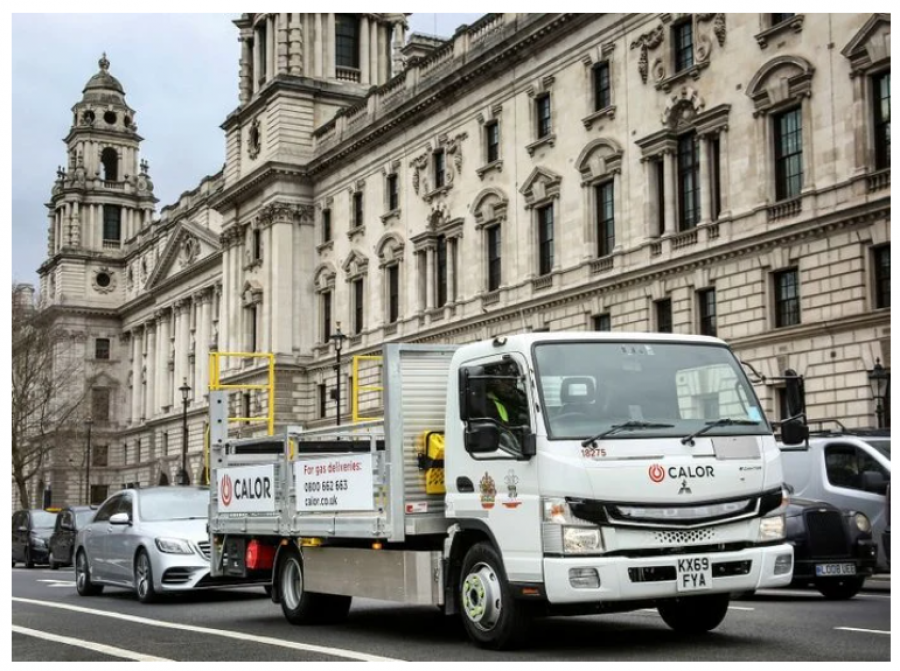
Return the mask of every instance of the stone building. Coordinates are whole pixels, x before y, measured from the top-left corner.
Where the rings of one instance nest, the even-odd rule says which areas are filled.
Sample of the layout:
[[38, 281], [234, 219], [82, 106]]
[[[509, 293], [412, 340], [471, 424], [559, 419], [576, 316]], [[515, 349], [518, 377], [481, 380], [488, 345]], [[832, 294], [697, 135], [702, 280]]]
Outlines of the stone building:
[[[74, 109], [67, 170], [58, 174], [50, 206], [49, 259], [40, 267], [42, 302], [79, 337], [91, 367], [93, 444], [106, 447], [90, 476], [95, 498], [124, 485], [173, 481], [181, 463], [182, 387], [188, 384], [188, 470], [192, 483], [202, 479], [209, 350], [273, 352], [276, 366], [276, 425], [334, 422], [336, 324], [343, 334], [341, 381], [346, 391], [352, 355], [376, 353], [383, 341], [464, 342], [527, 329], [641, 331], [714, 334], [727, 341], [767, 379], [756, 388], [773, 420], [784, 416], [777, 376], [790, 367], [805, 376], [810, 418], [835, 418], [850, 426], [874, 425], [876, 407], [866, 374], [878, 363], [890, 368], [890, 15], [878, 14], [490, 14], [446, 39], [407, 33], [405, 14], [245, 14], [236, 22], [240, 43], [239, 106], [225, 117], [225, 167], [154, 217], [152, 185], [131, 110], [105, 59]], [[266, 375], [261, 361], [231, 358], [221, 372], [230, 383], [260, 383]], [[47, 477], [55, 500], [72, 500], [79, 475], [58, 465]], [[264, 391], [233, 394], [234, 416], [259, 415], [269, 406]], [[377, 394], [368, 393], [362, 405], [376, 411]], [[346, 422], [351, 406], [345, 390], [341, 410]], [[371, 364], [364, 381], [375, 383], [378, 368]]]

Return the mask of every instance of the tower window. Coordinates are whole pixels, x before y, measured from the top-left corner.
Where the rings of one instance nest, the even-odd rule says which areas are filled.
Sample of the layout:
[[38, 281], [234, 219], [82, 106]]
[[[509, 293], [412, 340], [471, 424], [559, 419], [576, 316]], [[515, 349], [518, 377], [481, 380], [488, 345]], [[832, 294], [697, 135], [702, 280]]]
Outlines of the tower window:
[[360, 69], [359, 47], [360, 42], [359, 31], [359, 21], [357, 17], [347, 14], [337, 14], [335, 18], [336, 66], [340, 67]]
[[118, 153], [114, 148], [108, 147], [103, 149], [101, 156], [101, 162], [103, 166], [104, 174], [103, 181], [118, 181]]
[[106, 124], [111, 125], [115, 125], [118, 119], [118, 117], [116, 113], [112, 111], [108, 111], [104, 113], [104, 120]]
[[890, 73], [889, 71], [873, 77], [875, 147], [876, 169], [880, 170], [890, 167]]
[[103, 241], [119, 242], [121, 239], [121, 207], [114, 205], [103, 205]]

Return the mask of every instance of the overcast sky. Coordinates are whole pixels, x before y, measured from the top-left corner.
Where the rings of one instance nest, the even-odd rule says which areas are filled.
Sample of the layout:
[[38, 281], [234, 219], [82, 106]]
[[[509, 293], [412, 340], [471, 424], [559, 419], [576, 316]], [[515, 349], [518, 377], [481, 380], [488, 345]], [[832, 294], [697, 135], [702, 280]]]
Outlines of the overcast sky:
[[[104, 51], [110, 63], [110, 71], [122, 84], [142, 137], [141, 156], [149, 162], [159, 208], [175, 201], [180, 194], [195, 187], [204, 176], [217, 172], [224, 162], [224, 138], [219, 126], [238, 104], [238, 31], [231, 21], [237, 14], [12, 14], [12, 279], [37, 284], [37, 267], [46, 259], [47, 233], [47, 204], [58, 166], [67, 164], [64, 138], [71, 127], [73, 105], [81, 99], [84, 84], [99, 70], [98, 61]], [[482, 14], [415, 14], [409, 18], [411, 31], [450, 36], [459, 25], [475, 21]]]

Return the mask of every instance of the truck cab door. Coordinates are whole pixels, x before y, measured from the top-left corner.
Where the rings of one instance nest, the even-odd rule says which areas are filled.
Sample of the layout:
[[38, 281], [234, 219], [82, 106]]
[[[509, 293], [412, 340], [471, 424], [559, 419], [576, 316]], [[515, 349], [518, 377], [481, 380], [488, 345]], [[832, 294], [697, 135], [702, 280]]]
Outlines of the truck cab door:
[[460, 447], [447, 462], [447, 516], [457, 519], [463, 528], [476, 528], [487, 532], [501, 553], [509, 580], [535, 582], [542, 581], [542, 551], [540, 529], [540, 501], [534, 431], [534, 401], [524, 358], [508, 354], [475, 361], [460, 367], [460, 417], [447, 419], [461, 422]]

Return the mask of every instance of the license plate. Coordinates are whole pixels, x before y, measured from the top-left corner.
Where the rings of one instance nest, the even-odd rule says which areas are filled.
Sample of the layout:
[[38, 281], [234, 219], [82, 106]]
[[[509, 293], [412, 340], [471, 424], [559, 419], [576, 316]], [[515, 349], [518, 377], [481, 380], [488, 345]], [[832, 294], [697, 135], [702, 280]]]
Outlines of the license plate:
[[822, 577], [833, 576], [856, 575], [856, 568], [855, 564], [849, 563], [837, 563], [833, 564], [822, 564], [816, 565], [816, 576]]
[[677, 560], [677, 592], [691, 592], [711, 589], [712, 585], [712, 572], [711, 563], [708, 557], [685, 557]]

